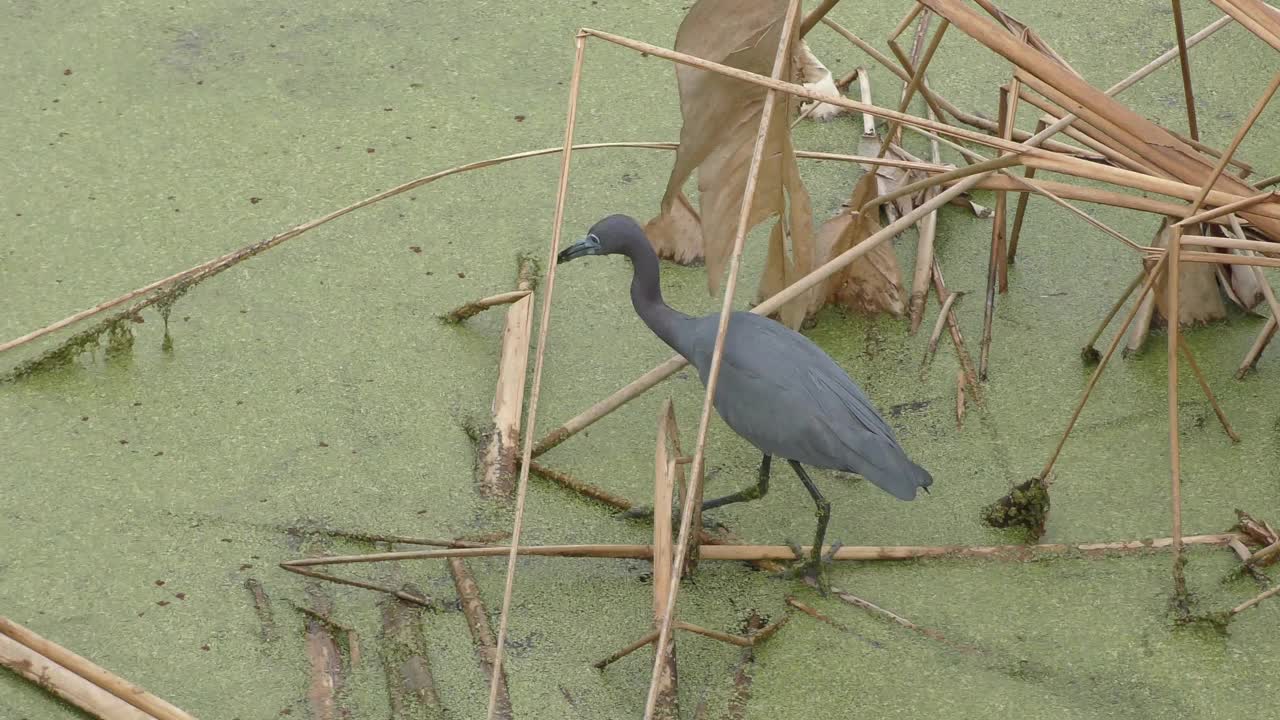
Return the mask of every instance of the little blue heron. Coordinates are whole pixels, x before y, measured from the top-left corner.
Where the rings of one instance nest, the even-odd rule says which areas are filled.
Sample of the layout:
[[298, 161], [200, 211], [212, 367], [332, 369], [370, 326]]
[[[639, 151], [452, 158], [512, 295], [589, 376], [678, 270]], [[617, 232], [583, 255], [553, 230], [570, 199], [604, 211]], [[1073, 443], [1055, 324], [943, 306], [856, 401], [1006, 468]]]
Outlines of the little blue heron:
[[[703, 503], [704, 510], [763, 497], [767, 493], [772, 456], [786, 459], [816, 504], [817, 528], [809, 559], [795, 569], [826, 587], [824, 567], [835, 553], [821, 554], [831, 507], [802, 465], [858, 474], [900, 500], [914, 500], [917, 487], [926, 489], [933, 483], [930, 473], [909, 459], [890, 428], [858, 385], [819, 347], [803, 335], [771, 319], [748, 312], [732, 312], [725, 340], [714, 406], [727, 425], [763, 453], [756, 485]], [[691, 317], [669, 307], [662, 298], [658, 259], [641, 226], [629, 216], [614, 214], [594, 224], [586, 237], [558, 253], [558, 265], [582, 256], [618, 254], [628, 257], [634, 265], [630, 296], [636, 313], [660, 339], [695, 366], [704, 385], [709, 375], [720, 314]]]

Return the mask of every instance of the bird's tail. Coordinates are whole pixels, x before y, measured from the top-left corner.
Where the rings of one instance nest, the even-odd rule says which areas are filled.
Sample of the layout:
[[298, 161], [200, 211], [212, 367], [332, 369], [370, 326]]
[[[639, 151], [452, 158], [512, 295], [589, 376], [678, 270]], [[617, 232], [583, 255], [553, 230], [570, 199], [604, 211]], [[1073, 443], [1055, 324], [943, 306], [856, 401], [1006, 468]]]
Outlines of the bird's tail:
[[[915, 500], [917, 487], [927, 492], [933, 481], [930, 473], [907, 457], [904, 451], [894, 443], [891, 447], [881, 447], [882, 453], [876, 453], [875, 462], [869, 462], [863, 467], [850, 469], [900, 500]], [[887, 441], [883, 444], [889, 446]]]

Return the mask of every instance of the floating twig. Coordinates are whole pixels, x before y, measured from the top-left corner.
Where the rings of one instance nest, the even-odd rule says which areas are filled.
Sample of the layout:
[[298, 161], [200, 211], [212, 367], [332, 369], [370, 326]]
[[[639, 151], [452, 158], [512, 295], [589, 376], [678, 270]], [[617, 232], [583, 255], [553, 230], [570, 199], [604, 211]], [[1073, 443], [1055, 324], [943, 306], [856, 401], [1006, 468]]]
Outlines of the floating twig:
[[1251, 599], [1233, 608], [1230, 612], [1231, 617], [1237, 615], [1265, 600], [1280, 593], [1280, 585], [1276, 585]]
[[351, 579], [343, 578], [306, 569], [297, 565], [282, 563], [281, 567], [290, 572], [321, 580], [375, 591], [390, 595], [409, 603], [428, 608], [434, 608], [435, 605], [431, 598], [377, 584]]

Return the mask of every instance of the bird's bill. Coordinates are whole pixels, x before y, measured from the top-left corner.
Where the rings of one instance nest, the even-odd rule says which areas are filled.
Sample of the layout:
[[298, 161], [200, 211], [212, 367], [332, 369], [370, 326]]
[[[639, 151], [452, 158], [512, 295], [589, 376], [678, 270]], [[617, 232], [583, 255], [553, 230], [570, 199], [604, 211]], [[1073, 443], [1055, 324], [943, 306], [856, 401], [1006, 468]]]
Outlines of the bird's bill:
[[557, 264], [564, 263], [580, 257], [600, 254], [601, 246], [598, 238], [593, 233], [566, 248], [559, 253], [557, 257]]

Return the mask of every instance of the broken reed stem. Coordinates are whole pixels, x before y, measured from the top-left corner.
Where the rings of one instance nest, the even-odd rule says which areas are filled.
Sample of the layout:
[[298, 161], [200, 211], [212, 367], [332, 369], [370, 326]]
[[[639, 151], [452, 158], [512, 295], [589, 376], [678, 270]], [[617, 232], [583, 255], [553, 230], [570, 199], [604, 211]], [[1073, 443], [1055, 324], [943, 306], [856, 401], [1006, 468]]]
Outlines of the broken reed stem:
[[828, 13], [840, 0], [824, 0], [819, 6], [805, 15], [799, 26], [797, 33], [797, 39], [803, 39]]
[[[466, 620], [483, 674], [490, 680], [491, 690], [496, 687], [496, 694], [491, 694], [489, 711], [491, 715], [508, 720], [513, 716], [505, 672], [497, 664], [499, 650], [478, 585], [462, 558], [456, 556], [447, 558], [447, 564], [455, 585], [461, 608]], [[496, 556], [515, 549], [514, 545], [510, 548], [503, 548], [504, 553], [495, 553]]]
[[[960, 365], [964, 371], [971, 391], [971, 395], [974, 401], [981, 403], [982, 399], [981, 389], [973, 362], [965, 344], [954, 308], [948, 310], [944, 314]], [[938, 259], [936, 254], [933, 261], [932, 275], [934, 291], [939, 301], [951, 295], [947, 290]]]
[[69, 703], [102, 720], [156, 720], [153, 716], [142, 711], [117, 696], [7, 636], [0, 635], [0, 667], [6, 667], [27, 680]]
[[173, 705], [83, 657], [39, 635], [25, 627], [0, 615], [0, 635], [59, 666], [158, 720], [195, 720], [191, 715]]
[[285, 563], [280, 566], [287, 571], [312, 578], [374, 591], [386, 594], [412, 604], [427, 608], [434, 608], [435, 604], [431, 598], [414, 594], [377, 584], [351, 579], [343, 578], [306, 569], [298, 566]]
[[863, 609], [882, 619], [911, 630], [931, 639], [944, 643], [956, 649], [970, 654], [980, 652], [977, 648], [970, 646], [952, 642], [942, 633], [936, 630], [918, 625], [907, 619], [866, 600], [833, 586], [830, 591], [839, 599], [847, 603]]
[[1276, 585], [1251, 599], [1237, 606], [1230, 611], [1231, 616], [1237, 615], [1265, 600], [1280, 593], [1280, 585]]
[[[1011, 229], [1010, 229], [1005, 263], [1010, 264], [1015, 263], [1018, 244], [1027, 206], [1029, 201], [1030, 193], [1023, 191], [1017, 193], [1018, 198]], [[1032, 167], [1026, 167], [1024, 171], [1024, 181], [1031, 181], [1034, 177], [1036, 170]], [[1047, 125], [1044, 120], [1039, 120], [1036, 127], [1036, 134], [1040, 133]]]
[[489, 308], [501, 305], [510, 304], [528, 296], [531, 291], [527, 290], [518, 290], [498, 294], [467, 303], [447, 313], [444, 317], [448, 322], [457, 323], [473, 316]]
[[944, 300], [930, 337], [929, 339], [926, 362], [936, 353], [938, 343], [940, 339], [942, 331], [947, 322], [952, 307], [955, 302], [963, 293], [959, 292], [949, 292]]
[[654, 642], [658, 636], [658, 630], [654, 629], [637, 640], [607, 657], [593, 663], [592, 666], [598, 670], [602, 670], [609, 665]]
[[[687, 499], [701, 498], [706, 443], [714, 397], [718, 383], [729, 319], [732, 308], [746, 235], [750, 229], [751, 211], [778, 93], [775, 88], [766, 92], [745, 182], [732, 250], [730, 254], [728, 273], [708, 375], [686, 494]], [[658, 701], [663, 669], [668, 656], [679, 584], [672, 581], [664, 602], [644, 716], [646, 720], [653, 718]], [[796, 38], [795, 31], [801, 8], [801, 0], [791, 0], [787, 7], [770, 76], [774, 81], [780, 81]], [[675, 578], [682, 578], [689, 547], [694, 502], [685, 502], [682, 508], [672, 573]]]
[[529, 470], [541, 384], [556, 274], [557, 258], [562, 230], [586, 40], [586, 35], [580, 32], [575, 38], [575, 58], [570, 81], [564, 142], [546, 270], [545, 286], [525, 432], [516, 496], [516, 502], [497, 639], [488, 701], [487, 720], [495, 720], [500, 706], [510, 713], [509, 697], [503, 705], [499, 699], [500, 694], [505, 696], [505, 677], [501, 671], [514, 585], [517, 552], [521, 536], [527, 493]]
[[958, 428], [962, 428], [966, 409], [965, 396], [965, 375], [963, 370], [957, 370], [955, 388], [956, 386], [956, 420]]
[[1097, 362], [1098, 354], [1095, 345], [1102, 334], [1130, 297], [1146, 275], [1146, 270], [1138, 272], [1121, 295], [1109, 310], [1102, 321], [1087, 342], [1082, 350], [1082, 358], [1089, 363]]
[[[934, 210], [920, 221], [918, 232], [918, 241], [916, 262], [911, 289], [910, 312], [911, 323], [910, 332], [914, 335], [922, 322], [929, 292], [930, 277], [933, 264], [937, 231], [938, 211]], [[930, 159], [935, 163], [940, 162], [940, 147], [936, 137], [930, 137]], [[926, 191], [928, 196], [934, 191]], [[933, 344], [936, 350], [936, 340]], [[935, 115], [935, 119], [942, 119]]]
[[[661, 407], [657, 425], [654, 466], [655, 472], [653, 514], [653, 590], [652, 613], [655, 639], [662, 622], [664, 604], [673, 582], [674, 554], [672, 543], [672, 513], [675, 490], [675, 478], [678, 468], [668, 446], [674, 414], [673, 402], [668, 398]], [[673, 638], [667, 647], [666, 656], [660, 659], [655, 680], [658, 685], [655, 715], [673, 720], [680, 720], [676, 645]], [[685, 502], [694, 500], [686, 497]]]
[[[834, 554], [834, 559], [842, 561], [895, 561], [931, 558], [987, 558], [1028, 559], [1041, 555], [1058, 555], [1076, 553], [1098, 553], [1161, 550], [1172, 546], [1173, 539], [1167, 538], [1076, 544], [1057, 544], [977, 546], [841, 546]], [[499, 557], [511, 551], [506, 545], [480, 548], [459, 548], [401, 551], [343, 556], [312, 557], [284, 562], [282, 566], [303, 566], [480, 557]], [[518, 547], [518, 555], [525, 556], [652, 560], [652, 545], [630, 544], [587, 544], [583, 545], [547, 545]], [[701, 559], [710, 561], [795, 560], [795, 554], [791, 545], [735, 545], [703, 543], [700, 548]], [[1223, 545], [1241, 537], [1237, 532], [1186, 536], [1182, 542], [1187, 545]], [[800, 546], [803, 553], [811, 551], [811, 546]], [[829, 545], [822, 550], [830, 552]]]
[[[993, 225], [993, 234], [998, 228], [998, 236], [992, 235], [998, 246], [993, 257], [997, 264], [999, 284], [998, 293], [1003, 294], [1008, 293], [1008, 276], [1006, 243], [1007, 237], [1007, 192], [998, 192], [995, 213], [996, 219]], [[1020, 85], [1015, 77], [1010, 82], [1008, 90], [1003, 93], [1005, 104], [1002, 114], [1002, 122], [1001, 137], [1012, 140], [1012, 129], [1016, 123]]]
[[1067, 441], [1098, 380], [1137, 314], [1145, 297], [1151, 290], [1164, 268], [1166, 256], [1162, 257], [1146, 275], [1146, 279], [1131, 309], [1123, 323], [1114, 335], [1105, 352], [1091, 375], [1083, 393], [1074, 410], [1063, 433], [1038, 477], [1043, 480], [1047, 478]]
[[[536, 462], [531, 462], [531, 471], [570, 490], [614, 508], [625, 511], [635, 508], [636, 504], [627, 499], [591, 484], [580, 481], [565, 473], [545, 467]], [[712, 544], [717, 545], [733, 544], [736, 538], [724, 532], [718, 538], [703, 530], [698, 530], [699, 547]], [[761, 560], [759, 561], [749, 561], [758, 569], [770, 572], [780, 571], [784, 568], [773, 561]], [[681, 458], [676, 461], [678, 465], [683, 463], [688, 458]]]
[[1191, 77], [1191, 71], [1181, 5], [1180, 0], [1171, 0], [1184, 94], [1190, 136], [1192, 140], [1199, 141], [1199, 135], [1196, 109]]
[[1184, 226], [1193, 226], [1214, 218], [1265, 202], [1280, 199], [1280, 192], [1272, 191], [1261, 193], [1196, 214], [1178, 221], [1175, 225]]
[[517, 453], [520, 437], [520, 419], [523, 403], [534, 305], [532, 297], [534, 266], [532, 259], [521, 257], [517, 270], [517, 292], [525, 293], [508, 309], [503, 329], [494, 398], [491, 405], [491, 428], [481, 455], [480, 492], [483, 497], [508, 499], [514, 490], [516, 474], [518, 470]]
[[[899, 104], [898, 113], [904, 115], [920, 85], [938, 47], [951, 22], [943, 17], [923, 56], [915, 69]], [[876, 157], [884, 157], [895, 135], [898, 131], [900, 123], [890, 118], [884, 137]]]
[[1179, 347], [1184, 357], [1222, 426], [1225, 432], [1234, 444], [1240, 442], [1240, 437], [1235, 431], [1207, 381], [1184, 337], [1179, 337]]

